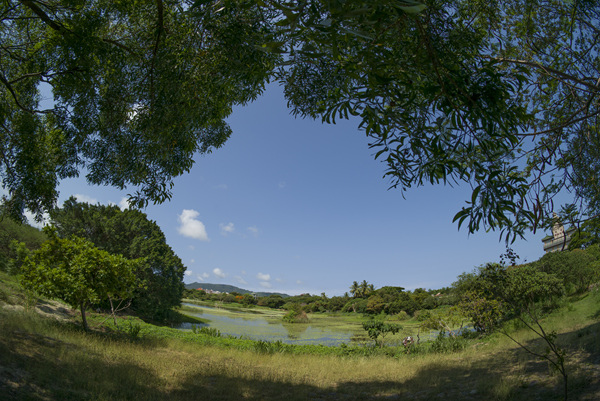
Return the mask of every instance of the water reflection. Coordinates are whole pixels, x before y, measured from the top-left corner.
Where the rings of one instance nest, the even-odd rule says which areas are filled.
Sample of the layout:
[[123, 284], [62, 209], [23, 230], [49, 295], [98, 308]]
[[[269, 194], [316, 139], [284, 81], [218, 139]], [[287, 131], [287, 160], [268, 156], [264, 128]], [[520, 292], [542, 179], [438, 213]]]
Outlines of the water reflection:
[[[206, 324], [197, 324], [198, 327], [209, 327], [219, 330], [222, 335], [228, 335], [256, 340], [271, 341], [279, 341], [292, 344], [319, 344], [333, 346], [354, 341], [358, 338], [364, 338], [364, 332], [358, 325], [355, 330], [334, 330], [329, 327], [320, 327], [316, 324], [285, 324], [281, 322], [281, 316], [272, 316], [255, 314], [251, 315], [241, 312], [226, 310], [186, 303], [184, 305], [196, 308], [197, 312], [186, 312], [210, 321]], [[191, 330], [192, 323], [183, 323], [178, 329]]]

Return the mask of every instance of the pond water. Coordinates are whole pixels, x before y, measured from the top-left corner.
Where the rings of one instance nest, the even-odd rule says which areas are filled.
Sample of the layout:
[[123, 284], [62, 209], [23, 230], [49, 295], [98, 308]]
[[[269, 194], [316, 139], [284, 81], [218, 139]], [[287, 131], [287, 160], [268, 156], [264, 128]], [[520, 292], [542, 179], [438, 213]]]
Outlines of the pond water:
[[[362, 343], [369, 341], [360, 323], [345, 322], [337, 325], [330, 322], [318, 321], [294, 324], [282, 323], [282, 313], [250, 313], [197, 305], [184, 302], [184, 306], [195, 308], [194, 312], [186, 310], [187, 314], [209, 320], [208, 324], [195, 324], [199, 327], [205, 326], [219, 330], [222, 335], [230, 335], [254, 340], [273, 341], [279, 341], [292, 344], [319, 344], [331, 346], [335, 346], [345, 343], [357, 342]], [[191, 330], [193, 324], [184, 323], [178, 329]]]

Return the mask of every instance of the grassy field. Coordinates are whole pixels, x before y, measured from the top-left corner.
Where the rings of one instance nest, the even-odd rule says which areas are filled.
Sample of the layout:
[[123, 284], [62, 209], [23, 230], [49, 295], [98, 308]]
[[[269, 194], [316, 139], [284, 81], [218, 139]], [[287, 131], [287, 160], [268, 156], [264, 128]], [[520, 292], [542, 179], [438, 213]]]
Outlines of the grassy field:
[[[342, 357], [338, 351], [317, 353], [318, 348], [285, 347], [265, 349], [250, 341], [218, 338], [149, 325], [135, 319], [120, 321], [117, 329], [102, 315], [91, 315], [92, 333], [81, 331], [77, 313], [54, 301], [34, 302], [33, 298], [22, 292], [13, 278], [0, 274], [0, 400], [189, 400], [198, 399], [221, 400], [363, 400], [413, 399], [426, 400], [561, 400], [562, 377], [551, 373], [547, 364], [531, 357], [502, 335], [469, 340], [462, 351], [409, 355], [391, 352], [392, 357], [378, 351], [366, 356], [354, 354]], [[544, 321], [545, 327], [557, 330], [559, 342], [567, 351], [571, 400], [600, 400], [600, 295], [596, 290], [559, 310]], [[517, 330], [514, 335], [528, 345], [541, 349], [541, 344], [529, 331]]]

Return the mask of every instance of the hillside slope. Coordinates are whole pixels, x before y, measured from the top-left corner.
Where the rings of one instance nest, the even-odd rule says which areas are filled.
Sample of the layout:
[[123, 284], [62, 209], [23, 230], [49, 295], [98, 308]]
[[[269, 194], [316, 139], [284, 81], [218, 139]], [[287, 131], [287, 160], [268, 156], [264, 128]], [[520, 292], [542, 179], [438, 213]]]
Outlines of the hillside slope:
[[240, 294], [244, 294], [253, 293], [257, 294], [257, 296], [262, 297], [273, 295], [279, 295], [283, 297], [289, 297], [289, 294], [270, 292], [255, 292], [240, 288], [232, 285], [221, 284], [201, 283], [195, 282], [190, 284], [186, 284], [185, 287], [187, 289], [196, 289], [201, 288], [205, 290], [209, 290], [222, 292], [229, 293], [236, 292]]

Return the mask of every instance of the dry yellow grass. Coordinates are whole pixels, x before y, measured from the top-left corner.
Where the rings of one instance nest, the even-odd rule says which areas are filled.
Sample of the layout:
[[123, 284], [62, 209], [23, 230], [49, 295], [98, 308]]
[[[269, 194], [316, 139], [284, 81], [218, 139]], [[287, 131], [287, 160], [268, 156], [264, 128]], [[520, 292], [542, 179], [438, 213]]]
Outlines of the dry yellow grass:
[[0, 361], [1, 369], [23, 372], [21, 376], [13, 374], [12, 384], [3, 383], [11, 399], [22, 399], [23, 393], [39, 395], [29, 399], [99, 399], [190, 400], [201, 394], [204, 399], [295, 400], [317, 399], [340, 400], [379, 399], [398, 396], [404, 399], [515, 399], [529, 400], [541, 396], [551, 400], [561, 382], [559, 377], [547, 375], [547, 367], [535, 361], [501, 338], [495, 343], [483, 343], [456, 354], [434, 354], [393, 359], [386, 357], [346, 357], [278, 354], [266, 355], [248, 351], [199, 346], [174, 340], [157, 343], [130, 343], [82, 333], [76, 330], [66, 330], [54, 324], [40, 323], [25, 315], [21, 317], [23, 330], [5, 326], [11, 335], [2, 335], [0, 343]]
[[[547, 365], [526, 354], [507, 338], [497, 335], [486, 341], [475, 341], [463, 352], [450, 354], [409, 355], [398, 358], [383, 357], [343, 357], [315, 355], [265, 354], [213, 346], [203, 346], [174, 339], [133, 342], [99, 333], [85, 334], [74, 325], [45, 318], [30, 311], [0, 308], [0, 400], [194, 400], [361, 400], [365, 399], [450, 400], [560, 400], [561, 377], [550, 373]], [[569, 367], [572, 399], [590, 400], [599, 399], [600, 355], [597, 339], [600, 334], [598, 319], [599, 301], [590, 298], [554, 315], [545, 322], [546, 327], [559, 329], [561, 344], [569, 346]], [[541, 346], [530, 331], [516, 332], [518, 339], [532, 346]]]

